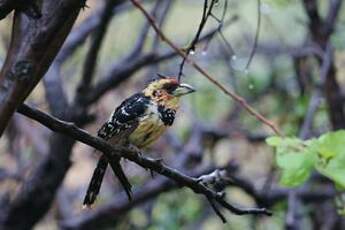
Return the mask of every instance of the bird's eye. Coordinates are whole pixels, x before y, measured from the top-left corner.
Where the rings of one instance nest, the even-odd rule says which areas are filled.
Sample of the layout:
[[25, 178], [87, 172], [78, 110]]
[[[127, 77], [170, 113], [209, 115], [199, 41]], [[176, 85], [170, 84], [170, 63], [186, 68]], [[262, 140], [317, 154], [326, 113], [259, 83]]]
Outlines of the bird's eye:
[[165, 86], [164, 89], [168, 92], [170, 93], [174, 91], [177, 87], [177, 85], [173, 84], [169, 84]]

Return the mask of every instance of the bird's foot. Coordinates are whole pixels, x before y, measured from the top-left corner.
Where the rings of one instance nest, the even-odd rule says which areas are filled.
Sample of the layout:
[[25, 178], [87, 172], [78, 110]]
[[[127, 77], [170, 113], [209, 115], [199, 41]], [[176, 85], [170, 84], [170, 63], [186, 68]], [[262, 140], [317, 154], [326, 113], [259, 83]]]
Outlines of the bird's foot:
[[136, 146], [132, 144], [130, 144], [129, 143], [128, 148], [131, 152], [139, 154], [141, 157], [141, 150]]
[[154, 177], [155, 175], [153, 170], [151, 169], [149, 169], [150, 173], [152, 179], [154, 179]]

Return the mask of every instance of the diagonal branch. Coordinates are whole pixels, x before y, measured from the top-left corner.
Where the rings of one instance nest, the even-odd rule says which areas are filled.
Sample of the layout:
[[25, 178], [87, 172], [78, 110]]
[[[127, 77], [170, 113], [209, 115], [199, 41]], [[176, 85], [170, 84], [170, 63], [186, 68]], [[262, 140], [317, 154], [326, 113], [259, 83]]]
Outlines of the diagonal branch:
[[143, 8], [142, 4], [135, 0], [130, 0], [144, 15], [151, 24], [155, 31], [165, 43], [166, 43], [182, 57], [185, 58], [188, 63], [192, 66], [207, 79], [213, 84], [219, 88], [223, 93], [227, 95], [233, 99], [237, 102], [252, 115], [257, 119], [272, 129], [277, 135], [281, 135], [281, 133], [277, 127], [271, 122], [249, 105], [245, 99], [225, 87], [218, 81], [214, 78], [204, 69], [200, 66], [194, 61], [192, 60], [169, 39], [165, 35], [159, 28], [153, 17]]
[[156, 160], [144, 157], [139, 152], [120, 146], [112, 146], [100, 138], [92, 136], [85, 131], [77, 127], [72, 123], [64, 122], [36, 109], [30, 107], [26, 105], [19, 106], [18, 112], [39, 122], [54, 131], [68, 136], [81, 142], [97, 149], [104, 153], [106, 157], [111, 158], [113, 154], [117, 154], [124, 158], [134, 162], [144, 168], [149, 169], [174, 181], [178, 184], [190, 188], [196, 193], [212, 199], [219, 205], [237, 215], [258, 214], [271, 215], [271, 212], [263, 208], [241, 208], [234, 206], [226, 201], [223, 195], [200, 183], [198, 179], [185, 175], [174, 169], [166, 165], [160, 160]]

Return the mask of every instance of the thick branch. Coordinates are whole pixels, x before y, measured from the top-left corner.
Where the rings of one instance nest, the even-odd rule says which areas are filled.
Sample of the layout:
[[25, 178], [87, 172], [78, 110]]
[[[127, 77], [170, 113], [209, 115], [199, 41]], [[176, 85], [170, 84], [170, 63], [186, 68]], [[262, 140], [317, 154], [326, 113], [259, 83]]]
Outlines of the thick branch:
[[16, 109], [26, 98], [41, 79], [45, 73], [61, 46], [69, 32], [85, 0], [62, 0], [57, 3], [55, 0], [49, 0], [42, 2], [42, 17], [38, 20], [33, 20], [19, 12], [15, 12], [11, 43], [7, 55], [5, 63], [0, 73], [0, 136], [2, 134], [7, 125], [9, 120]]
[[[334, 29], [336, 25], [338, 15], [342, 5], [342, 1], [334, 0], [329, 2], [329, 8], [326, 20], [321, 19], [319, 15], [318, 8], [316, 0], [303, 0], [304, 6], [306, 12], [309, 17], [309, 30], [311, 34], [311, 38], [321, 49], [325, 54], [329, 45], [330, 47], [330, 36]], [[330, 66], [325, 74], [326, 76], [326, 80], [324, 85], [324, 89], [327, 102], [329, 107], [328, 111], [331, 124], [335, 130], [345, 128], [345, 120], [344, 101], [342, 100], [342, 96], [341, 89], [337, 80], [335, 63], [334, 62], [334, 53], [332, 50], [330, 57], [331, 61]], [[315, 56], [319, 63], [320, 69], [323, 65], [323, 59], [319, 56]]]
[[34, 0], [0, 0], [0, 20], [4, 18], [10, 13], [13, 11], [11, 10], [17, 10], [21, 11], [28, 16], [33, 18], [36, 19], [40, 18], [42, 15], [39, 9]]

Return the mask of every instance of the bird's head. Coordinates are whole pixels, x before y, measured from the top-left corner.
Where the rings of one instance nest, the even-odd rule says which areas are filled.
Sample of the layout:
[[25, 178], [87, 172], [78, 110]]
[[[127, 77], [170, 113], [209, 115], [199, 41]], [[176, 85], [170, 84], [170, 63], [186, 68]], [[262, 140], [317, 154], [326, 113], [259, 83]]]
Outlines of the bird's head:
[[178, 107], [179, 99], [181, 96], [189, 94], [196, 91], [195, 90], [192, 86], [183, 83], [179, 83], [175, 77], [166, 77], [160, 76], [160, 78], [149, 83], [147, 87], [143, 90], [144, 95], [152, 98], [152, 100], [158, 103], [167, 107], [175, 109]]

